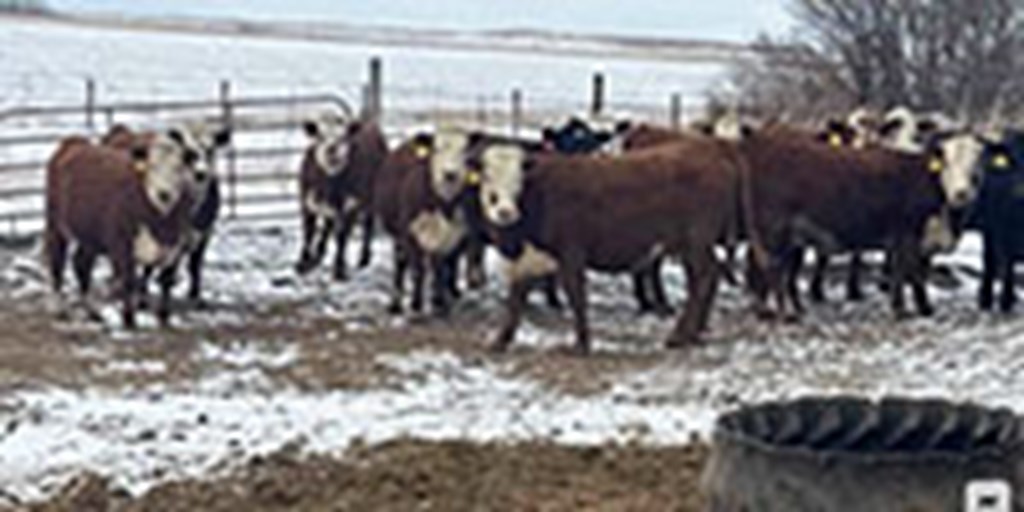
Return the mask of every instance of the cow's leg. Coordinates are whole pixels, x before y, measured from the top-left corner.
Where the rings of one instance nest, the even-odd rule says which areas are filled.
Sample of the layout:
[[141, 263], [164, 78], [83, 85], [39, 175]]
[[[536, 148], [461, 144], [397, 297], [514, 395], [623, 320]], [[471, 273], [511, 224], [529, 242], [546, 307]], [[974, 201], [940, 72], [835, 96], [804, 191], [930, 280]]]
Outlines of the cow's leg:
[[102, 317], [92, 306], [89, 300], [92, 286], [92, 274], [96, 259], [96, 252], [91, 248], [83, 246], [78, 246], [75, 250], [72, 256], [72, 266], [79, 289], [81, 303], [87, 314], [92, 321], [102, 321]]
[[638, 312], [642, 315], [654, 312], [655, 308], [653, 302], [650, 297], [651, 292], [648, 288], [649, 280], [647, 274], [642, 270], [638, 270], [630, 274], [633, 285], [633, 292], [638, 308]]
[[579, 354], [584, 355], [590, 352], [590, 337], [587, 313], [587, 303], [585, 269], [581, 257], [569, 257], [564, 263], [559, 265], [559, 279], [566, 293], [575, 321], [576, 344], [575, 351]]
[[919, 245], [915, 244], [915, 253], [912, 260], [913, 264], [911, 268], [910, 280], [915, 306], [919, 314], [923, 316], [931, 316], [934, 312], [934, 308], [931, 303], [927, 290], [927, 282], [930, 269], [930, 258], [921, 253], [920, 249], [916, 249]]
[[393, 258], [394, 266], [392, 296], [388, 309], [391, 314], [400, 314], [403, 310], [405, 283], [405, 278], [408, 266], [408, 256], [402, 244], [396, 240], [394, 244], [393, 253]]
[[204, 267], [205, 255], [210, 239], [210, 233], [203, 233], [197, 244], [188, 256], [189, 285], [188, 296], [189, 299], [195, 307], [202, 308], [206, 306], [202, 298], [203, 268]]
[[466, 248], [466, 282], [470, 290], [475, 290], [483, 288], [486, 284], [486, 276], [484, 260], [485, 257], [486, 245], [479, 237], [471, 237]]
[[712, 246], [702, 248], [689, 251], [684, 257], [684, 265], [688, 292], [684, 308], [666, 344], [670, 348], [680, 348], [699, 344], [701, 332], [706, 328], [710, 315], [711, 307], [717, 287], [719, 267]]
[[457, 300], [463, 296], [459, 287], [458, 279], [460, 264], [464, 256], [465, 251], [464, 247], [459, 249], [445, 256], [441, 259], [442, 271], [441, 275], [443, 278], [442, 282], [446, 296], [452, 300]]
[[858, 302], [864, 299], [863, 290], [861, 284], [861, 278], [864, 266], [863, 255], [860, 251], [854, 251], [851, 255], [848, 269], [846, 286], [847, 298], [848, 301]]
[[748, 251], [745, 273], [745, 283], [754, 300], [753, 308], [757, 317], [763, 320], [771, 320], [775, 315], [770, 306], [771, 293], [770, 278], [771, 268], [763, 266], [757, 262], [752, 251]]
[[426, 275], [426, 264], [423, 253], [417, 248], [409, 249], [409, 263], [411, 267], [412, 281], [413, 286], [412, 291], [411, 308], [413, 312], [420, 313], [423, 311], [424, 293], [423, 288]]
[[529, 279], [520, 279], [510, 283], [506, 303], [505, 317], [497, 336], [492, 346], [492, 350], [496, 352], [504, 352], [513, 341], [521, 319], [523, 308], [532, 284]]
[[785, 284], [782, 311], [785, 311], [784, 318], [786, 321], [793, 322], [798, 321], [799, 317], [803, 314], [804, 308], [799, 287], [799, 280], [803, 265], [806, 251], [802, 248], [793, 248], [788, 254], [785, 260], [783, 274]]
[[333, 269], [333, 278], [338, 281], [344, 281], [348, 279], [347, 263], [346, 252], [348, 239], [355, 224], [360, 214], [360, 210], [353, 211], [344, 213], [340, 218], [334, 233], [335, 237], [335, 257]]
[[116, 279], [120, 286], [120, 299], [122, 303], [122, 321], [125, 329], [134, 329], [136, 325], [136, 309], [135, 292], [138, 280], [133, 254], [130, 242], [127, 241], [110, 255]]
[[452, 275], [454, 271], [453, 264], [455, 258], [450, 255], [431, 255], [428, 259], [432, 279], [431, 280], [432, 292], [431, 301], [434, 312], [437, 316], [444, 317], [449, 314], [451, 302], [450, 287], [453, 280]]
[[161, 269], [157, 277], [158, 284], [160, 292], [160, 296], [156, 311], [156, 316], [160, 325], [164, 327], [170, 326], [171, 300], [171, 293], [176, 281], [178, 267], [178, 263], [176, 262]]
[[725, 254], [724, 261], [720, 263], [721, 276], [726, 283], [732, 286], [739, 286], [739, 280], [736, 276], [735, 270], [737, 266], [737, 261], [738, 245], [735, 241], [725, 242], [723, 246]]
[[[657, 314], [661, 316], [668, 316], [672, 314], [673, 310], [668, 298], [664, 282], [662, 269], [665, 261], [665, 257], [659, 257], [652, 265], [648, 272], [650, 280], [649, 289], [651, 293], [651, 298], [655, 306]], [[715, 262], [717, 267], [718, 263], [716, 258]]]
[[813, 268], [809, 286], [809, 295], [812, 302], [817, 303], [823, 303], [827, 301], [825, 286], [828, 268], [830, 263], [830, 256], [819, 249], [815, 251], [815, 263]]
[[65, 237], [61, 235], [55, 227], [48, 226], [45, 237], [45, 251], [48, 261], [51, 283], [54, 292], [58, 294], [62, 292], [64, 279], [64, 272], [67, 261], [68, 241]]
[[540, 278], [540, 285], [543, 291], [547, 305], [552, 309], [558, 311], [562, 310], [563, 306], [558, 290], [558, 282], [556, 276], [553, 274]]
[[136, 286], [136, 301], [139, 309], [145, 310], [149, 310], [149, 284], [154, 270], [152, 266], [147, 265], [143, 265], [140, 272], [138, 274], [138, 280]]
[[362, 221], [362, 232], [363, 236], [359, 259], [357, 264], [360, 269], [368, 267], [372, 262], [372, 244], [374, 232], [375, 218], [371, 208], [367, 207], [363, 210]]
[[1013, 258], [1007, 253], [1003, 259], [1002, 264], [1000, 267], [1002, 285], [1001, 285], [999, 306], [1002, 313], [1007, 313], [1011, 312], [1016, 302], [1015, 286], [1014, 263]]
[[892, 310], [897, 319], [903, 319], [907, 317], [904, 293], [904, 286], [907, 270], [909, 265], [908, 258], [908, 250], [906, 241], [896, 241], [889, 255], [890, 267], [889, 291]]
[[979, 288], [978, 304], [981, 311], [991, 311], [994, 300], [994, 286], [997, 270], [997, 262], [995, 252], [995, 243], [989, 236], [985, 236], [983, 242], [983, 270], [981, 282]]
[[296, 272], [300, 274], [304, 274], [309, 272], [315, 267], [313, 249], [317, 238], [319, 221], [318, 217], [315, 213], [308, 211], [303, 211], [302, 216], [302, 237], [303, 237], [300, 256], [295, 268]]

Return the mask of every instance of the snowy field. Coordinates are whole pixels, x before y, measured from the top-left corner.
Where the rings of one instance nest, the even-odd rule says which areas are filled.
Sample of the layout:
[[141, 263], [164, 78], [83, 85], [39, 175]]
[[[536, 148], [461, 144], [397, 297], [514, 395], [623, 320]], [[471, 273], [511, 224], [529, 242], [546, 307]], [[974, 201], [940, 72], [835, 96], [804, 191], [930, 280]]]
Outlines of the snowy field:
[[[591, 309], [598, 353], [582, 361], [560, 353], [571, 341], [570, 317], [538, 307], [529, 317], [511, 356], [487, 356], [486, 343], [501, 312], [500, 260], [492, 257], [490, 287], [463, 300], [450, 324], [423, 317], [393, 317], [386, 314], [390, 265], [387, 242], [377, 242], [375, 263], [346, 283], [330, 283], [324, 271], [300, 280], [290, 272], [298, 237], [292, 230], [230, 226], [218, 235], [209, 264], [210, 311], [189, 311], [177, 320], [176, 335], [190, 341], [165, 342], [150, 320], [138, 334], [120, 330], [116, 304], [104, 303], [105, 325], [88, 324], [77, 314], [58, 320], [58, 302], [47, 293], [36, 251], [5, 253], [0, 279], [0, 299], [18, 314], [41, 316], [56, 333], [75, 336], [69, 357], [91, 368], [68, 382], [55, 383], [44, 378], [14, 379], [0, 399], [0, 494], [35, 499], [53, 492], [70, 476], [84, 470], [95, 471], [136, 493], [168, 479], [217, 475], [252, 455], [269, 453], [289, 443], [313, 452], [340, 453], [351, 445], [405, 438], [493, 441], [546, 440], [573, 445], [631, 441], [658, 446], [683, 444], [709, 435], [716, 414], [743, 403], [813, 394], [845, 393], [944, 397], [1024, 409], [1024, 320], [979, 314], [973, 306], [974, 282], [961, 272], [959, 287], [934, 289], [939, 312], [935, 318], [894, 323], [880, 295], [856, 306], [837, 302], [816, 308], [800, 325], [768, 325], [752, 321], [739, 290], [723, 287], [707, 346], [680, 352], [666, 351], [659, 345], [671, 322], [636, 316], [625, 279], [593, 275]], [[354, 339], [383, 335], [398, 344], [425, 336], [432, 341], [402, 349], [383, 345], [371, 351], [369, 363], [387, 377], [357, 386], [327, 384], [309, 376], [281, 382], [279, 373], [301, 374], [317, 343], [344, 357]], [[332, 327], [291, 340], [287, 334], [210, 335], [256, 322], [286, 327], [326, 319]], [[978, 240], [969, 237], [946, 264], [974, 265]], [[682, 287], [678, 268], [667, 275], [673, 297], [679, 299]], [[202, 367], [187, 378], [175, 377], [183, 363]], [[470, 341], [454, 345], [442, 340], [458, 330]]]

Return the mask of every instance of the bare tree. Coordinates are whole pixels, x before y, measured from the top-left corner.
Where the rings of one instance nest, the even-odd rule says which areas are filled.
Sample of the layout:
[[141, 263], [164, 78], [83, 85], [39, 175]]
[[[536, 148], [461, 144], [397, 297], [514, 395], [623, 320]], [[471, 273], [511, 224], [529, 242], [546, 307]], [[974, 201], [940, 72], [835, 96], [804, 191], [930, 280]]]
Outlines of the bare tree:
[[793, 0], [789, 7], [798, 24], [794, 34], [785, 39], [762, 38], [754, 46], [759, 59], [755, 65], [745, 64], [732, 72], [736, 96], [751, 108], [778, 116], [813, 119], [861, 104], [886, 109], [900, 104], [923, 110], [941, 111], [967, 122], [975, 123], [1010, 116], [1019, 118], [1024, 108], [1024, 0]]

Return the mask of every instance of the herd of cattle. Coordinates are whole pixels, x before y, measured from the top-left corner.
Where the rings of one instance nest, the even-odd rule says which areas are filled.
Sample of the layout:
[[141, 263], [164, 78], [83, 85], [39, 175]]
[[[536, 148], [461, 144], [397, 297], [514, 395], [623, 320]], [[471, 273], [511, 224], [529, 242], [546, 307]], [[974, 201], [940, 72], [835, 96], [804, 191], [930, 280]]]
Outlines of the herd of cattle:
[[[334, 239], [333, 277], [342, 281], [349, 275], [344, 248], [357, 223], [363, 228], [358, 267], [371, 263], [373, 230], [381, 226], [394, 242], [392, 313], [404, 310], [407, 275], [411, 278], [411, 310], [422, 311], [427, 282], [432, 309], [443, 316], [464, 286], [479, 288], [485, 282], [484, 253], [491, 247], [506, 259], [507, 314], [494, 344], [502, 350], [513, 340], [525, 302], [533, 288], [542, 290], [551, 306], [559, 308], [563, 292], [575, 317], [576, 349], [589, 351], [586, 270], [630, 274], [640, 311], [664, 314], [672, 310], [660, 277], [664, 261], [680, 260], [686, 275], [686, 304], [667, 340], [670, 347], [696, 344], [707, 326], [720, 277], [734, 281], [736, 247], [745, 247], [744, 280], [758, 316], [794, 320], [803, 310], [797, 279], [809, 249], [816, 255], [810, 294], [815, 301], [824, 299], [823, 279], [830, 256], [849, 253], [848, 297], [861, 298], [862, 251], [883, 252], [887, 289], [895, 315], [907, 315], [903, 289], [909, 285], [918, 314], [931, 314], [927, 283], [931, 257], [952, 250], [964, 230], [980, 230], [984, 241], [984, 269], [978, 304], [988, 311], [996, 301], [993, 282], [1001, 281], [997, 307], [1008, 312], [1015, 302], [1013, 264], [1024, 252], [1024, 134], [1010, 130], [983, 134], [901, 108], [882, 114], [863, 110], [815, 129], [774, 122], [750, 125], [733, 115], [680, 131], [623, 122], [603, 131], [575, 118], [562, 127], [545, 129], [539, 141], [448, 127], [416, 135], [390, 150], [379, 126], [369, 122], [328, 117], [303, 123], [310, 142], [300, 167], [302, 246], [296, 272], [314, 271]], [[98, 256], [110, 258], [123, 307], [123, 324], [132, 327], [151, 273], [155, 272], [161, 293], [154, 311], [166, 324], [179, 263], [187, 260], [190, 299], [200, 302], [203, 260], [219, 208], [215, 153], [230, 142], [229, 130], [196, 123], [153, 133], [116, 126], [98, 142], [75, 136], [62, 142], [48, 163], [45, 249], [53, 286], [60, 294], [68, 253], [83, 298], [89, 295], [92, 268]]]

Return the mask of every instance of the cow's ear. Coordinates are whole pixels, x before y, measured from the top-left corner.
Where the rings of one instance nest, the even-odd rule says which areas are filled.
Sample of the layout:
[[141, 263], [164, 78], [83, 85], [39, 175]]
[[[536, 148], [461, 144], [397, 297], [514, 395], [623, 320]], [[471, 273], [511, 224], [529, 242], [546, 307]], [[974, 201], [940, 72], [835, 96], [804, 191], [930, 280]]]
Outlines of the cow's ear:
[[696, 131], [705, 135], [710, 136], [714, 136], [714, 128], [713, 124], [706, 122], [698, 122], [693, 125]]
[[232, 137], [232, 133], [231, 128], [227, 127], [223, 127], [214, 134], [213, 139], [213, 147], [224, 147], [230, 144]]
[[632, 123], [628, 120], [621, 120], [616, 123], [614, 127], [614, 134], [619, 135], [624, 134], [632, 129]]
[[419, 133], [412, 138], [412, 146], [413, 152], [417, 159], [423, 160], [429, 157], [433, 149], [433, 136], [426, 133]]
[[185, 136], [178, 128], [173, 128], [168, 131], [168, 137], [173, 141], [179, 145], [184, 146], [186, 145], [185, 140]]
[[740, 135], [741, 139], [745, 139], [749, 138], [753, 136], [755, 131], [753, 127], [747, 124], [742, 124], [740, 127]]
[[307, 120], [302, 123], [302, 128], [304, 133], [309, 137], [313, 139], [316, 139], [320, 137], [320, 130], [318, 125], [315, 121]]
[[605, 144], [611, 141], [614, 136], [613, 132], [605, 131], [599, 131], [594, 136], [596, 141], [600, 144]]
[[541, 134], [542, 141], [547, 142], [553, 142], [556, 137], [556, 132], [553, 128], [549, 127], [544, 127]]
[[922, 134], [935, 133], [939, 131], [940, 127], [938, 123], [933, 119], [922, 119], [917, 122], [916, 127], [917, 133]]

